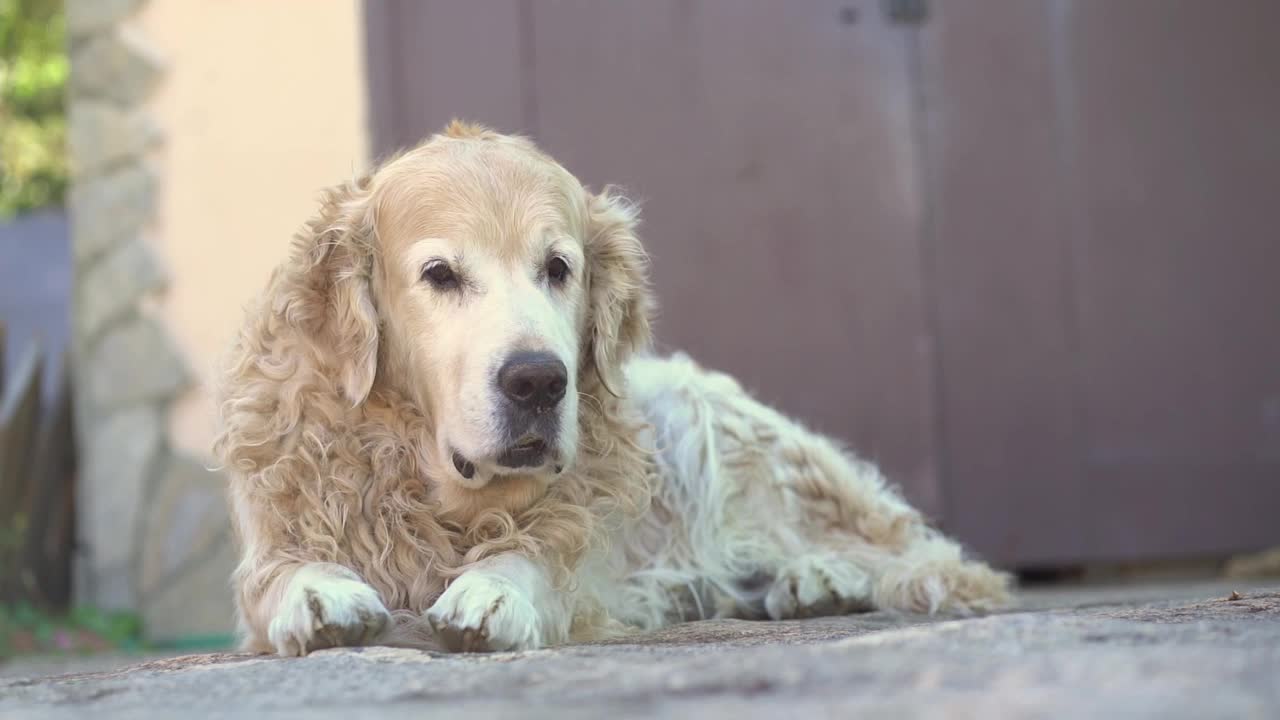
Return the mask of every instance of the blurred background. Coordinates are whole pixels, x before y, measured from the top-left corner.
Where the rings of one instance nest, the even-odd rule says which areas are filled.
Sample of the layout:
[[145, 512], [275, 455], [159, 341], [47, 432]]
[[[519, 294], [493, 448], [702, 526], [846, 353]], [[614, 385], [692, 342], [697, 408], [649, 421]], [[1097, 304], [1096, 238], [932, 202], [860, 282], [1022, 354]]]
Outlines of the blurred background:
[[210, 370], [321, 189], [460, 117], [531, 135], [588, 184], [618, 183], [645, 206], [644, 232], [661, 306], [659, 341], [736, 375], [760, 396], [881, 464], [915, 504], [976, 551], [1034, 583], [1280, 572], [1280, 484], [1280, 156], [1280, 1], [1262, 0], [373, 0], [0, 0], [0, 320], [6, 328], [0, 386], [0, 654], [147, 647], [208, 647], [228, 643], [233, 608], [226, 583], [234, 558], [219, 474], [210, 471]]

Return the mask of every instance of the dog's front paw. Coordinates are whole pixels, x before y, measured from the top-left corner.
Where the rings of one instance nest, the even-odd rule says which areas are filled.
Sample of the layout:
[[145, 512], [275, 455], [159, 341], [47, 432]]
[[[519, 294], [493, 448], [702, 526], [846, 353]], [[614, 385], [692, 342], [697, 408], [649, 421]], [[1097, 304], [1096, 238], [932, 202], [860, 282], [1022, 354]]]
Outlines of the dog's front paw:
[[374, 641], [387, 626], [390, 616], [374, 589], [354, 577], [339, 577], [327, 572], [316, 572], [304, 568], [292, 579], [278, 610], [268, 629], [268, 638], [280, 655], [299, 656], [318, 649], [343, 646], [356, 646]]
[[771, 619], [777, 620], [838, 615], [870, 609], [871, 583], [869, 576], [859, 568], [849, 563], [823, 556], [800, 557], [780, 572], [765, 599], [766, 611]]
[[539, 613], [521, 589], [504, 576], [479, 570], [473, 570], [458, 577], [426, 612], [427, 619], [446, 648], [452, 652], [519, 651], [541, 647], [543, 635]]

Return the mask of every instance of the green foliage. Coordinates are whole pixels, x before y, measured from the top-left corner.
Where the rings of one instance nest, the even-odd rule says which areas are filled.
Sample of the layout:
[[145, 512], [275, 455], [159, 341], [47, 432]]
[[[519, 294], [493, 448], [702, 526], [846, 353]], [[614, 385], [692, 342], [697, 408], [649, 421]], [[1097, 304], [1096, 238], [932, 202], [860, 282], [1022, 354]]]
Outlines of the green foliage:
[[25, 601], [7, 605], [0, 602], [0, 659], [20, 655], [77, 655], [108, 651], [130, 653], [161, 650], [188, 652], [202, 652], [228, 650], [234, 647], [234, 637], [226, 634], [188, 635], [153, 644], [144, 640], [142, 619], [134, 612], [108, 612], [89, 607], [77, 607], [67, 612], [53, 613]]
[[65, 47], [65, 29], [62, 0], [0, 0], [0, 217], [62, 203], [68, 181], [69, 169], [67, 160], [64, 97], [69, 68]]
[[0, 569], [0, 600], [5, 597], [4, 593], [9, 583], [16, 583], [20, 588], [22, 580], [20, 559], [26, 535], [27, 519], [24, 513], [18, 512], [7, 521], [0, 521]]
[[135, 651], [143, 649], [141, 621], [135, 613], [105, 612], [90, 608], [79, 607], [64, 615], [51, 614], [28, 603], [19, 603], [11, 606], [0, 605], [0, 657], [33, 653], [83, 653], [108, 650]]

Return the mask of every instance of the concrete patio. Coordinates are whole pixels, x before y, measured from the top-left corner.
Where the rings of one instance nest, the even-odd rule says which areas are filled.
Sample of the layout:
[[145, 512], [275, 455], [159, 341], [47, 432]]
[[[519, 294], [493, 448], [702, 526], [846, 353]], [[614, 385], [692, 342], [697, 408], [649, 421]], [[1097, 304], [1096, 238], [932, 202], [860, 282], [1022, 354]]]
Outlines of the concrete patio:
[[922, 717], [1280, 718], [1280, 585], [1177, 584], [1026, 592], [1019, 611], [976, 619], [932, 619], [883, 613], [779, 623], [713, 621], [694, 623], [618, 642], [512, 654], [449, 656], [386, 648], [323, 651], [298, 660], [225, 653], [161, 659], [109, 671], [39, 677], [41, 672], [75, 669], [71, 666], [11, 665], [0, 682], [0, 718], [81, 718], [241, 717], [258, 713], [281, 718], [422, 717], [425, 711], [439, 717], [607, 718]]

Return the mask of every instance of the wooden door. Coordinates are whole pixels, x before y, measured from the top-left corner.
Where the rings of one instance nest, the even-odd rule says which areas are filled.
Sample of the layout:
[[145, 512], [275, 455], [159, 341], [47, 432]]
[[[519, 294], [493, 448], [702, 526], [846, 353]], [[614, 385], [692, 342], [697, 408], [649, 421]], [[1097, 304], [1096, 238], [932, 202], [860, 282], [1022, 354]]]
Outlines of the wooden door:
[[1270, 0], [1080, 0], [1072, 2], [1000, 0], [956, 6], [936, 3], [921, 44], [936, 250], [931, 277], [937, 292], [943, 385], [941, 396], [948, 520], [952, 528], [990, 556], [1026, 564], [1224, 554], [1280, 541], [1280, 258], [1280, 236], [1272, 214], [1280, 183], [1280, 42], [1280, 4]]
[[884, 21], [875, 2], [702, 0], [599, 2], [595, 0], [487, 0], [483, 2], [380, 2], [367, 5], [376, 142], [382, 152], [415, 141], [456, 115], [529, 133], [588, 184], [618, 183], [644, 204], [644, 227], [661, 309], [657, 330], [662, 349], [685, 349], [703, 363], [731, 372], [766, 400], [882, 463], [914, 501], [933, 514], [940, 509], [934, 427], [934, 357], [922, 277], [921, 230], [923, 224], [909, 36]]
[[[883, 3], [870, 0], [434, 1], [391, 0], [367, 4], [375, 144], [384, 151], [415, 141], [456, 114], [532, 135], [593, 186], [618, 182], [645, 204], [645, 227], [660, 302], [659, 341], [737, 375], [763, 398], [881, 462], [917, 503], [985, 555], [1009, 564], [1032, 565], [1220, 554], [1280, 541], [1280, 247], [1269, 213], [1280, 182], [1279, 3], [1269, 0], [987, 0], [971, 3]], [[886, 7], [928, 8], [919, 27], [889, 24]]]

